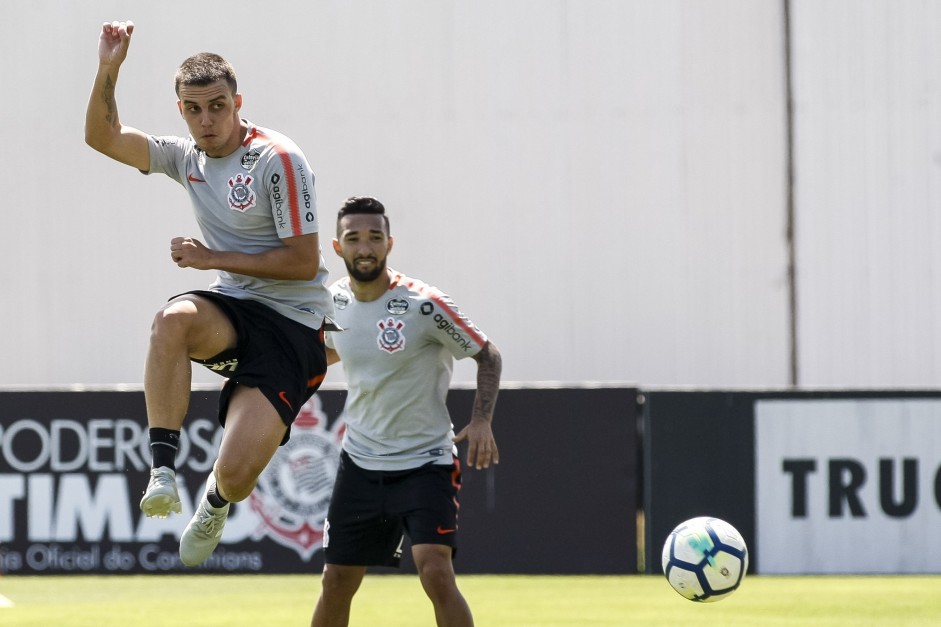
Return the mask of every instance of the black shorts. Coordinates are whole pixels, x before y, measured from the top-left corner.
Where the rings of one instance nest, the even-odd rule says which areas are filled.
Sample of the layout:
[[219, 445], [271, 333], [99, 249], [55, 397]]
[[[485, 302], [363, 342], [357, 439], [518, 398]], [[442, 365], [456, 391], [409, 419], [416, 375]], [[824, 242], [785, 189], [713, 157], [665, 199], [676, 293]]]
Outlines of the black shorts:
[[406, 533], [412, 544], [437, 544], [452, 547], [452, 558], [456, 553], [458, 497], [461, 481], [459, 460], [455, 457], [452, 465], [428, 464], [415, 469], [400, 471], [370, 471], [358, 467], [344, 451], [341, 455], [336, 481], [328, 510], [323, 542], [325, 562], [329, 564], [357, 566], [398, 566]]
[[301, 408], [319, 387], [327, 371], [327, 365], [323, 329], [317, 330], [285, 317], [271, 308], [257, 301], [236, 298], [208, 291], [186, 292], [212, 301], [225, 313], [232, 323], [237, 333], [237, 346], [206, 360], [192, 360], [227, 378], [219, 399], [219, 422], [224, 427], [231, 394], [237, 385], [258, 388], [276, 409], [287, 428], [282, 444], [288, 441], [292, 424]]

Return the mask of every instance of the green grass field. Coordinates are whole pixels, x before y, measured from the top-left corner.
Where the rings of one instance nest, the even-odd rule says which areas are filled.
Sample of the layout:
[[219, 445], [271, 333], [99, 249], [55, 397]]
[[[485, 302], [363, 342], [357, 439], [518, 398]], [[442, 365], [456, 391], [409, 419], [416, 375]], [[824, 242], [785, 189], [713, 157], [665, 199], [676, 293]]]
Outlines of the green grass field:
[[[734, 595], [714, 604], [698, 604], [682, 599], [661, 576], [459, 576], [459, 583], [474, 612], [477, 627], [516, 627], [690, 625], [755, 626], [773, 625], [828, 626], [941, 626], [941, 576], [772, 577], [750, 575]], [[172, 627], [307, 626], [319, 589], [318, 576], [213, 576], [192, 575], [186, 576], [0, 576], [0, 594], [12, 601], [12, 607], [0, 607], [0, 625], [14, 627]], [[362, 627], [417, 627], [435, 624], [429, 606], [414, 575], [368, 575], [354, 602], [352, 625]]]

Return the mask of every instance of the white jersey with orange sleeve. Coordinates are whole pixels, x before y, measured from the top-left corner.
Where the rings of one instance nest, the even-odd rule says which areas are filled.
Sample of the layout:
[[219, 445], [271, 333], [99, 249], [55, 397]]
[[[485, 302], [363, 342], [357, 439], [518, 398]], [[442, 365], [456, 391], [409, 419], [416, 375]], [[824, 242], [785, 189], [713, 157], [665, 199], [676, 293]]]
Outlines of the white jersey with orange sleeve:
[[392, 281], [389, 290], [380, 298], [367, 302], [356, 301], [347, 276], [331, 286], [337, 322], [345, 331], [326, 333], [326, 345], [339, 353], [347, 377], [348, 393], [344, 411], [345, 422], [344, 449], [358, 466], [371, 470], [405, 470], [431, 463], [451, 464], [456, 453], [453, 427], [445, 402], [451, 379], [453, 360], [477, 355], [488, 339], [457, 307], [449, 297], [436, 288], [391, 270]]
[[[243, 120], [249, 131], [238, 150], [225, 157], [213, 158], [197, 147], [193, 139], [171, 136], [149, 136], [151, 173], [164, 173], [184, 186], [189, 194], [204, 242], [209, 249], [251, 253], [259, 253], [282, 245], [280, 239], [318, 232], [319, 227], [314, 190], [314, 177], [306, 158], [293, 141], [281, 134]], [[252, 299], [268, 305], [286, 317], [316, 329], [332, 321], [333, 309], [327, 283], [328, 272], [321, 253], [319, 272], [314, 280], [276, 280], [220, 271], [210, 290], [238, 298]]]

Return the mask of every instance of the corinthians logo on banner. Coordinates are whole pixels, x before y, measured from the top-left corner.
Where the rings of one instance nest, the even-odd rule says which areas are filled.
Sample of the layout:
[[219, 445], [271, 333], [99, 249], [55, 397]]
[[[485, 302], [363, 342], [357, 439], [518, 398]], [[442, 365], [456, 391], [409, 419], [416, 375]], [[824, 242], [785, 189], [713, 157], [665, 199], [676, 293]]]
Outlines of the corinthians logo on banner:
[[304, 561], [309, 561], [313, 554], [322, 547], [325, 520], [336, 473], [344, 427], [341, 415], [330, 430], [318, 396], [314, 395], [301, 409], [292, 427], [290, 440], [278, 450], [260, 477], [257, 485], [249, 498], [249, 505], [262, 522], [252, 535], [255, 540], [267, 537], [297, 552]]

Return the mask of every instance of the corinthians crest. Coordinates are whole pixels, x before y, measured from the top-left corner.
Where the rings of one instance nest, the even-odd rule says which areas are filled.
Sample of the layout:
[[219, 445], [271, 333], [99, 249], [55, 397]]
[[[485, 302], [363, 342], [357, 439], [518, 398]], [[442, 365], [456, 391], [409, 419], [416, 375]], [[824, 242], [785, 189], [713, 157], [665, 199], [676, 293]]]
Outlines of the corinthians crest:
[[228, 202], [230, 207], [235, 210], [243, 212], [255, 205], [255, 193], [251, 185], [254, 179], [249, 175], [240, 173], [229, 179], [228, 183], [229, 187]]
[[390, 318], [378, 321], [377, 325], [380, 331], [377, 338], [379, 348], [390, 353], [395, 352], [404, 348], [406, 339], [402, 331], [405, 325], [404, 321], [394, 319]]
[[249, 505], [262, 522], [253, 534], [253, 539], [258, 540], [266, 536], [283, 545], [296, 551], [304, 561], [309, 561], [312, 555], [321, 548], [324, 531], [324, 523], [335, 478], [342, 437], [344, 430], [339, 418], [332, 431], [327, 429], [327, 419], [323, 412], [319, 397], [315, 394], [302, 408], [293, 424], [290, 441], [278, 450], [260, 477], [256, 487], [249, 497]]

